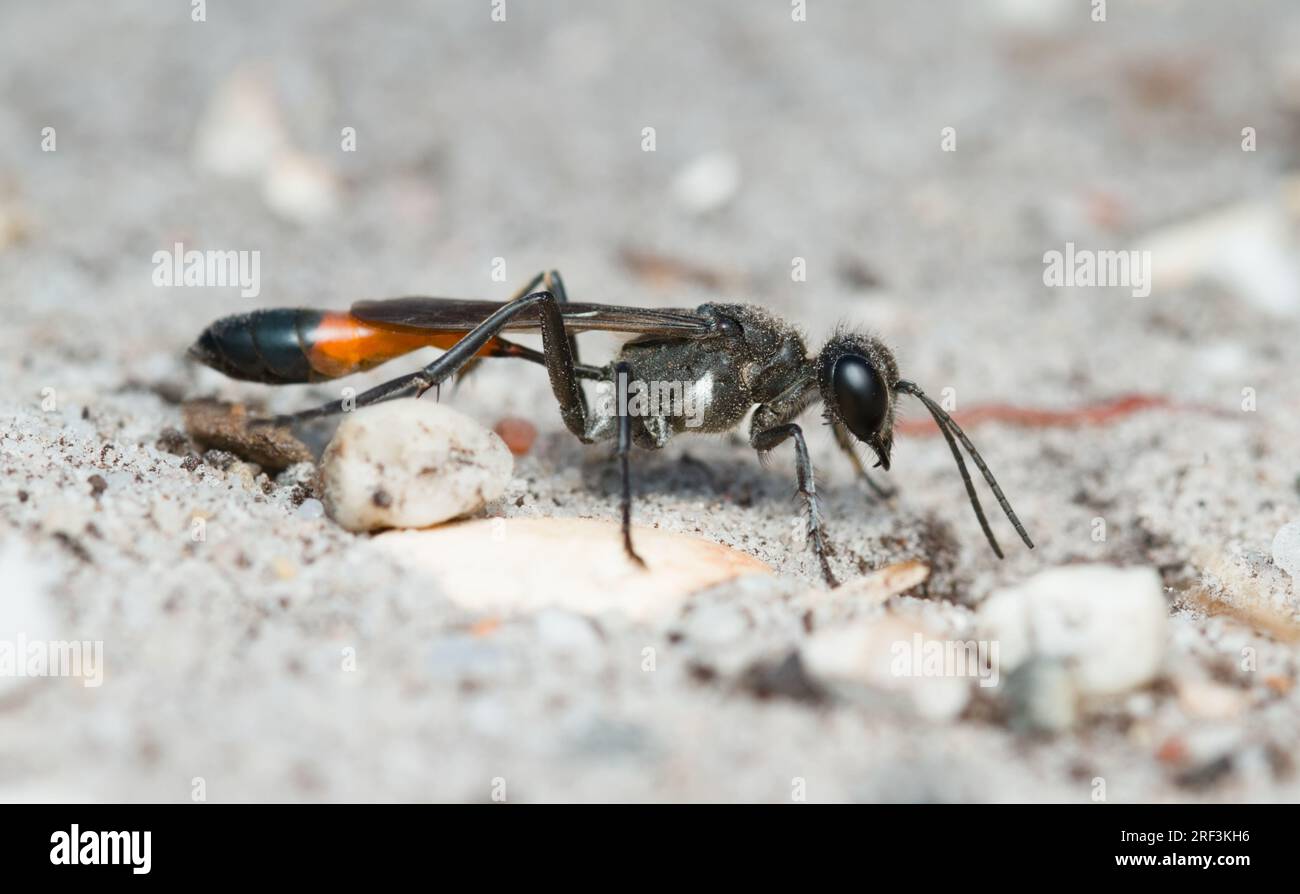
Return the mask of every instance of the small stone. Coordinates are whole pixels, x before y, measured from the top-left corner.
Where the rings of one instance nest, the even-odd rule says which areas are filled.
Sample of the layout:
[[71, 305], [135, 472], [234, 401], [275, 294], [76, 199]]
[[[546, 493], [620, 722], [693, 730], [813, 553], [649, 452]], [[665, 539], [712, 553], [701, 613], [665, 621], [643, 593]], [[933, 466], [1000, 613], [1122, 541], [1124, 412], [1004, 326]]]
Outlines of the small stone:
[[266, 74], [249, 66], [240, 70], [222, 82], [214, 92], [199, 121], [195, 136], [194, 152], [196, 164], [203, 170], [227, 177], [244, 177], [258, 175], [268, 168], [275, 157], [288, 149], [289, 139], [275, 95]]
[[536, 426], [526, 420], [515, 417], [506, 417], [497, 422], [493, 430], [503, 441], [515, 457], [526, 455], [534, 444], [537, 434]]
[[90, 487], [92, 495], [97, 498], [108, 488], [108, 484], [102, 475], [97, 474], [93, 474], [86, 480]]
[[191, 444], [187, 436], [175, 428], [168, 427], [161, 431], [155, 444], [156, 450], [175, 455], [184, 456], [191, 451]]
[[1041, 572], [1020, 585], [994, 593], [978, 610], [979, 626], [987, 638], [999, 642], [1002, 671], [1008, 673], [1034, 657], [1059, 660], [1069, 667], [1075, 686], [1082, 695], [1105, 695], [1125, 692], [1150, 683], [1159, 673], [1165, 653], [1168, 615], [1159, 575], [1150, 567], [1123, 569], [1102, 565], [1070, 565]]
[[577, 614], [553, 608], [540, 611], [533, 620], [538, 642], [550, 651], [572, 657], [588, 657], [600, 649], [601, 639], [591, 621]]
[[291, 580], [297, 576], [298, 570], [296, 564], [289, 559], [284, 557], [276, 556], [271, 563], [272, 570], [276, 577], [281, 580]]
[[779, 697], [815, 704], [825, 700], [826, 693], [816, 680], [811, 677], [804, 666], [798, 651], [792, 651], [779, 661], [763, 661], [752, 664], [739, 679], [741, 687], [761, 699]]
[[41, 523], [44, 530], [50, 533], [59, 533], [75, 537], [82, 532], [90, 521], [93, 511], [93, 504], [86, 500], [76, 499], [70, 494], [50, 500], [46, 505], [46, 509]]
[[1268, 688], [1279, 695], [1285, 695], [1289, 693], [1294, 686], [1294, 680], [1288, 677], [1280, 675], [1269, 675], [1262, 680]]
[[323, 503], [319, 500], [314, 498], [309, 498], [304, 500], [299, 506], [296, 513], [299, 518], [306, 520], [313, 520], [318, 519], [324, 516], [325, 512]]
[[1070, 728], [1076, 723], [1078, 712], [1077, 695], [1071, 673], [1064, 663], [1051, 659], [1032, 659], [1022, 664], [1009, 674], [1006, 682], [1005, 695], [1010, 712], [1010, 725], [1015, 729], [1030, 732], [1058, 733]]
[[433, 677], [445, 679], [458, 679], [466, 677], [487, 678], [498, 676], [509, 666], [507, 655], [500, 647], [469, 635], [452, 635], [436, 641], [430, 651], [428, 666]]
[[213, 448], [205, 451], [202, 457], [205, 464], [220, 471], [228, 471], [238, 460], [237, 456], [226, 450]]
[[1156, 752], [1156, 758], [1162, 763], [1170, 765], [1179, 765], [1185, 763], [1188, 758], [1188, 748], [1186, 743], [1180, 736], [1171, 736], [1160, 745]]
[[717, 151], [699, 156], [683, 168], [676, 177], [672, 186], [673, 196], [684, 209], [695, 214], [703, 214], [722, 208], [734, 197], [740, 185], [740, 169], [736, 158], [729, 152]]
[[717, 647], [737, 642], [749, 632], [750, 624], [741, 610], [734, 605], [714, 602], [697, 608], [687, 616], [683, 625], [685, 636], [694, 643]]
[[1237, 717], [1245, 709], [1245, 698], [1240, 691], [1214, 682], [1198, 680], [1182, 680], [1177, 683], [1178, 700], [1180, 705], [1187, 714], [1198, 719], [1219, 720], [1228, 720]]
[[1206, 761], [1193, 766], [1177, 774], [1174, 778], [1174, 783], [1182, 787], [1200, 791], [1209, 789], [1221, 782], [1233, 772], [1235, 765], [1234, 755], [1226, 754], [1212, 760]]
[[346, 415], [321, 459], [323, 501], [330, 516], [343, 527], [354, 531], [431, 526], [475, 511], [504, 492], [513, 470], [513, 459], [500, 438], [462, 413], [434, 401], [403, 399], [366, 407]]
[[[21, 648], [18, 637], [26, 637], [29, 642], [44, 639], [58, 639], [63, 632], [51, 596], [57, 576], [52, 564], [33, 555], [15, 538], [0, 544], [0, 581], [4, 582], [0, 590], [0, 641], [16, 652]], [[0, 697], [27, 685], [31, 678], [15, 673], [12, 665], [0, 677]]]
[[1274, 563], [1283, 570], [1295, 580], [1300, 579], [1300, 521], [1293, 521], [1282, 526], [1274, 537], [1271, 550]]
[[277, 155], [269, 168], [263, 181], [263, 197], [270, 209], [285, 219], [302, 224], [310, 224], [330, 216], [336, 212], [340, 202], [337, 178], [330, 166], [321, 159], [290, 151]]

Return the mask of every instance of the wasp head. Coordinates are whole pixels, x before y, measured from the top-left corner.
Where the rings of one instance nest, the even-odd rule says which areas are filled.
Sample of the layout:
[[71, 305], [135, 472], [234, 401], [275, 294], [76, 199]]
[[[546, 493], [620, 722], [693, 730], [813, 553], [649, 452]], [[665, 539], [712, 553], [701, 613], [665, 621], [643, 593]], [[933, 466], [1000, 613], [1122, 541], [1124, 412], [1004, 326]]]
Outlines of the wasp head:
[[828, 421], [840, 425], [873, 450], [881, 467], [889, 470], [893, 436], [895, 389], [897, 370], [893, 356], [885, 346], [874, 338], [852, 333], [839, 333], [825, 345], [818, 356], [818, 382]]

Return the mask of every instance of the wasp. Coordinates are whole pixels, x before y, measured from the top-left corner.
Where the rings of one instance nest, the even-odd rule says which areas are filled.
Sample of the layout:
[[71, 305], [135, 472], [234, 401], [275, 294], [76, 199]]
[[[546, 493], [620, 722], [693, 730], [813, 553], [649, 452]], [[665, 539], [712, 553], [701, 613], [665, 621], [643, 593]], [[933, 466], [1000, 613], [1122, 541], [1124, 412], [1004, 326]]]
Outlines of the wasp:
[[[812, 355], [795, 327], [758, 305], [709, 302], [693, 309], [664, 309], [570, 302], [558, 271], [539, 272], [507, 302], [419, 297], [359, 301], [347, 313], [300, 309], [266, 309], [224, 318], [209, 326], [189, 350], [192, 357], [233, 378], [271, 384], [320, 382], [366, 370], [420, 348], [437, 347], [444, 352], [426, 366], [344, 400], [261, 422], [290, 425], [383, 401], [421, 395], [488, 358], [514, 358], [545, 366], [564, 424], [584, 444], [613, 440], [621, 474], [621, 515], [624, 549], [631, 560], [645, 566], [631, 540], [632, 493], [629, 457], [633, 446], [659, 450], [675, 435], [694, 432], [721, 433], [735, 429], [752, 410], [748, 442], [762, 456], [789, 440], [794, 446], [798, 492], [805, 508], [807, 539], [829, 586], [835, 586], [805, 433], [795, 419], [818, 401], [837, 442], [871, 489], [884, 498], [893, 493], [873, 480], [854, 444], [865, 444], [876, 457], [875, 467], [890, 470], [896, 405], [900, 395], [915, 398], [929, 411], [950, 448], [978, 522], [995, 555], [1004, 556], [983, 510], [960, 448], [965, 448], [1024, 544], [1034, 545], [980, 454], [953, 418], [915, 383], [900, 378], [892, 352], [880, 339], [855, 331], [840, 331]], [[690, 415], [659, 406], [646, 413], [625, 400], [629, 383], [675, 383], [697, 409]], [[631, 335], [612, 362], [597, 367], [580, 362], [576, 335], [593, 330]], [[590, 380], [618, 391], [619, 399], [592, 410], [581, 385]], [[506, 339], [505, 333], [541, 331], [542, 351]]]

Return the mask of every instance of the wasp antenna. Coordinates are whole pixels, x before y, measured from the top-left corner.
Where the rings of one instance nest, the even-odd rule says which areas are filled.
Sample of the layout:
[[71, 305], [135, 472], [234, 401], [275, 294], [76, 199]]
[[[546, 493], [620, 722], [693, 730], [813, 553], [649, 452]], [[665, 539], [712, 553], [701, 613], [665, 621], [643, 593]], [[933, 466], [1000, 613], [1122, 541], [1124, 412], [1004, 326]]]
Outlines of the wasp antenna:
[[909, 382], [899, 381], [894, 388], [899, 392], [911, 394], [919, 399], [928, 409], [948, 444], [960, 473], [970, 501], [985, 536], [990, 546], [1000, 560], [1005, 557], [994, 535], [984, 512], [966, 465], [954, 436], [948, 425], [950, 419], [945, 412], [917, 387]]
[[993, 492], [1000, 506], [1027, 547], [1033, 549], [1034, 545], [1026, 530], [976, 448], [960, 427], [948, 413], [913, 383], [901, 380], [895, 387], [898, 392], [910, 394], [922, 402], [929, 411], [947, 440], [959, 467], [973, 507], [989, 542], [995, 553], [1001, 558], [1003, 554], [996, 542], [979, 503], [969, 476], [954, 440], [954, 434], [967, 451]]

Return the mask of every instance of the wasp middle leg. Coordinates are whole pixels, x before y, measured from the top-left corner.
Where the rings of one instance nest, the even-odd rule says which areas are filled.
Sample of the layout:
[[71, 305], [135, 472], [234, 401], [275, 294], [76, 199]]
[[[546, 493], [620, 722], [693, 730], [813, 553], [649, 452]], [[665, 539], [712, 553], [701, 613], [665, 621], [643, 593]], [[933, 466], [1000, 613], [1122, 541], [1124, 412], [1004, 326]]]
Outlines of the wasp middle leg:
[[[628, 413], [624, 401], [620, 401], [617, 420], [617, 430], [616, 453], [620, 466], [621, 492], [620, 499], [621, 521], [624, 547], [626, 554], [638, 565], [645, 567], [645, 562], [635, 550], [632, 544], [631, 533], [631, 483], [629, 457], [632, 445], [632, 418]], [[630, 374], [630, 364], [620, 361], [614, 365], [615, 382], [625, 381]]]

